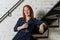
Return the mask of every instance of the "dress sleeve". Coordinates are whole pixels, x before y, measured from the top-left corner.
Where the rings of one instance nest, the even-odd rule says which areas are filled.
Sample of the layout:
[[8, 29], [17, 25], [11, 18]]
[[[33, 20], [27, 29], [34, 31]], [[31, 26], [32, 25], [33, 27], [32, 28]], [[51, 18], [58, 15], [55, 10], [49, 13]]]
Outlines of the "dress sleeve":
[[45, 23], [41, 20], [39, 20], [35, 18], [35, 22], [37, 26], [38, 24], [38, 26], [42, 24], [43, 23]]
[[19, 18], [14, 28], [14, 32], [17, 32], [17, 27], [21, 26], [21, 18]]

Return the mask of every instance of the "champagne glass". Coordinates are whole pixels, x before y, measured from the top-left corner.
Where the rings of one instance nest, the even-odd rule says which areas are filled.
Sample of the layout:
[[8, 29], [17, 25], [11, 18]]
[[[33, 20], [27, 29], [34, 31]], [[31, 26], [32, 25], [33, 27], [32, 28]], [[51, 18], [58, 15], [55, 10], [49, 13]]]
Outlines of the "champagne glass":
[[[27, 28], [26, 27], [26, 32], [29, 32]], [[28, 25], [28, 22], [24, 22], [27, 23]]]

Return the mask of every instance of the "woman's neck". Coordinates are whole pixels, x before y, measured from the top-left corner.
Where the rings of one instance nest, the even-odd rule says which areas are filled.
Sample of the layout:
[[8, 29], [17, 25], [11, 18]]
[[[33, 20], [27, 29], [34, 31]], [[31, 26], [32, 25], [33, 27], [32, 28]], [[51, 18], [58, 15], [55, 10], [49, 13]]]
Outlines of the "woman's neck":
[[26, 18], [26, 22], [28, 22], [29, 21], [31, 17], [29, 16], [27, 17]]

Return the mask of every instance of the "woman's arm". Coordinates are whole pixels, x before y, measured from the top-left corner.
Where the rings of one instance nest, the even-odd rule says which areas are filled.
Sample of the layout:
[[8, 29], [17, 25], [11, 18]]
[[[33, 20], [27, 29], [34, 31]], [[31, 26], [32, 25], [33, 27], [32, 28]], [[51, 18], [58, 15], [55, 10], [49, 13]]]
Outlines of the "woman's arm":
[[39, 32], [42, 33], [44, 32], [44, 28], [46, 27], [46, 23], [42, 23], [39, 27]]
[[28, 24], [26, 23], [22, 24], [22, 18], [19, 18], [14, 28], [14, 32], [16, 32], [24, 28], [28, 28], [27, 27]]
[[17, 30], [19, 31], [25, 28], [28, 28], [28, 24], [27, 23], [23, 24], [23, 25], [18, 27]]
[[14, 28], [15, 33], [16, 32], [21, 30], [25, 28], [28, 28], [28, 23], [26, 23], [22, 24], [22, 18], [19, 18]]
[[39, 32], [42, 33], [44, 32], [44, 28], [46, 27], [46, 23], [42, 21], [35, 18], [35, 24], [38, 25], [39, 29]]
[[19, 31], [24, 28], [23, 26], [19, 26], [17, 29], [17, 31]]
[[19, 18], [14, 28], [14, 32], [15, 32], [19, 31], [17, 29], [20, 25], [21, 18]]

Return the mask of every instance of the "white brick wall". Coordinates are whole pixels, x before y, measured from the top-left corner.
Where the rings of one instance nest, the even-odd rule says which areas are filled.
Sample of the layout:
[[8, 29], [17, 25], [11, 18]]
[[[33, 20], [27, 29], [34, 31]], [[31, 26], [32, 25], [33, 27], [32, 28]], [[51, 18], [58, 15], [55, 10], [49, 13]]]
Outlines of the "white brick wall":
[[[13, 37], [14, 37], [14, 35], [17, 34], [13, 31], [13, 29], [19, 17], [21, 17], [22, 16], [22, 9], [24, 5], [27, 4], [31, 5], [34, 11], [34, 16], [36, 17], [36, 14], [38, 14], [39, 11], [44, 11], [45, 13], [44, 13], [44, 16], [59, 0], [26, 0], [15, 10], [12, 12], [12, 16], [11, 17], [8, 17], [2, 23], [0, 23], [0, 40], [12, 40]], [[4, 14], [19, 0], [0, 0], [0, 17]], [[49, 35], [51, 35], [49, 36], [49, 39], [46, 39], [46, 40], [60, 40], [60, 37], [59, 37], [60, 36], [59, 31], [60, 29], [59, 28], [55, 29], [55, 28], [50, 29], [50, 32]], [[54, 31], [53, 29], [55, 29], [56, 31]], [[39, 39], [39, 40], [41, 40]], [[58, 30], [59, 29], [59, 30]], [[53, 31], [52, 30], [53, 30]], [[43, 39], [42, 40], [43, 40]]]

